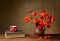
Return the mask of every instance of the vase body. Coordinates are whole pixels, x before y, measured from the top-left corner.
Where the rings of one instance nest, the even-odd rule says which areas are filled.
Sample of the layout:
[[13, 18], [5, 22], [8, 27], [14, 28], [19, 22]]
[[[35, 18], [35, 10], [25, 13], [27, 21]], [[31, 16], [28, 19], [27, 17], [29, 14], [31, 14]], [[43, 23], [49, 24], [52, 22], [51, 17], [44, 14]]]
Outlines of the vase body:
[[40, 36], [44, 35], [45, 27], [44, 27], [41, 29], [36, 28], [34, 32], [35, 35]]

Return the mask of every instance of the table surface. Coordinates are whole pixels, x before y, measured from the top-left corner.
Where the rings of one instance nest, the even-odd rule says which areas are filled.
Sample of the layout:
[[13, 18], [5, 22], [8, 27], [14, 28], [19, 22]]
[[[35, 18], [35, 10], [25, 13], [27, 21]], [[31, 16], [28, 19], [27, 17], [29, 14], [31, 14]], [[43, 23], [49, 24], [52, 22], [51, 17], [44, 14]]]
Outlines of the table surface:
[[33, 38], [25, 37], [27, 38], [16, 38], [6, 39], [4, 36], [4, 34], [0, 34], [0, 41], [60, 41], [60, 35], [51, 35], [53, 36], [49, 39], [45, 39]]

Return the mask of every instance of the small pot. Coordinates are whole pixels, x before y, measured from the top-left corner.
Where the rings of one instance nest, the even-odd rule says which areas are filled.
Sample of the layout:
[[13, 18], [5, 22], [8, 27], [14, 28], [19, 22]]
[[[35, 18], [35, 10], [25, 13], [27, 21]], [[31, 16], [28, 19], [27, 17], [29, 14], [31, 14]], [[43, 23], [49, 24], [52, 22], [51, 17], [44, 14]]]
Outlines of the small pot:
[[11, 31], [9, 32], [16, 32], [17, 28], [17, 26], [10, 26], [9, 30]]

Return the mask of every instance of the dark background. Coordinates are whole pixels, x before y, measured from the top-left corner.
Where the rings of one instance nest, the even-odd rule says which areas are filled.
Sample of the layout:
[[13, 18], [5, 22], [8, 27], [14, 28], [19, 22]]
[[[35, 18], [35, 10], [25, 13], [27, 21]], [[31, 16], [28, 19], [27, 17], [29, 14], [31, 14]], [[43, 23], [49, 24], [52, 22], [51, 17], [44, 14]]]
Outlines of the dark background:
[[30, 33], [33, 34], [35, 27], [36, 29], [35, 25], [32, 24], [32, 21], [30, 21], [30, 22], [26, 24], [24, 21], [24, 16], [27, 16], [25, 15], [30, 16], [31, 16], [29, 12], [28, 14], [28, 10], [31, 9], [35, 11], [39, 14], [39, 11], [43, 9], [47, 10], [45, 11], [51, 14], [52, 16], [56, 17], [56, 21], [52, 23], [51, 28], [47, 28], [45, 32], [45, 33], [52, 34], [60, 34], [60, 0], [0, 0], [0, 33], [4, 33], [6, 29], [7, 30], [8, 30], [10, 25], [16, 25], [19, 27], [16, 29], [23, 29], [26, 33]]

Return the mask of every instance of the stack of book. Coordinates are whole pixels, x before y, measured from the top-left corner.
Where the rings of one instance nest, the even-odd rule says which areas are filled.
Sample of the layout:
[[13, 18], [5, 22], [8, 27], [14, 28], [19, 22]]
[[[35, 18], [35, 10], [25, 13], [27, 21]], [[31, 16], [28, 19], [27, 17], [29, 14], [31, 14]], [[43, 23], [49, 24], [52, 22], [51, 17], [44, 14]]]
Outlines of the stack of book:
[[14, 38], [21, 37], [25, 37], [25, 34], [23, 30], [18, 30], [15, 32], [11, 32], [8, 30], [6, 31], [5, 32], [5, 38]]

